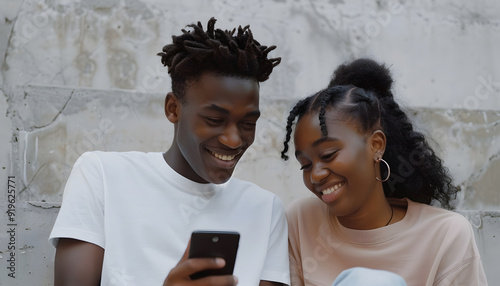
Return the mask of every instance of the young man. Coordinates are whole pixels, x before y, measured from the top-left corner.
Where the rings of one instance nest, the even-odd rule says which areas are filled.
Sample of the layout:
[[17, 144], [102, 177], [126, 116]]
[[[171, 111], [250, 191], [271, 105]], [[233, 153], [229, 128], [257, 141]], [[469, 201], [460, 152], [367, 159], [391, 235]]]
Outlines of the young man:
[[[116, 152], [89, 152], [82, 155], [76, 162], [66, 186], [62, 206], [49, 240], [57, 247], [55, 261], [55, 285], [171, 285], [270, 285], [289, 284], [289, 276], [286, 221], [282, 203], [277, 196], [251, 183], [231, 178], [235, 166], [248, 147], [253, 143], [256, 123], [259, 116], [259, 83], [267, 80], [273, 68], [281, 62], [279, 58], [269, 59], [266, 55], [275, 48], [260, 45], [247, 27], [230, 32], [214, 29], [215, 19], [211, 18], [205, 32], [200, 22], [178, 36], [173, 36], [173, 43], [164, 47], [160, 55], [172, 78], [172, 92], [167, 94], [165, 102], [165, 115], [174, 125], [174, 138], [171, 146], [166, 153]], [[191, 281], [190, 275], [204, 269], [221, 268], [225, 262], [220, 259], [187, 259], [191, 231], [200, 230], [228, 230], [240, 232], [241, 237], [233, 276], [212, 276]]]

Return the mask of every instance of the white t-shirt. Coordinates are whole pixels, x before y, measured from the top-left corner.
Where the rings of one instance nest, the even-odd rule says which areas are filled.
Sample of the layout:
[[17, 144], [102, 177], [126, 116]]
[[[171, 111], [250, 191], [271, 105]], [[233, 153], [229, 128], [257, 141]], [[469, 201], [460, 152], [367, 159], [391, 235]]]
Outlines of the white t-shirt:
[[370, 230], [356, 230], [343, 227], [336, 218], [329, 215], [327, 205], [317, 198], [301, 198], [293, 203], [287, 209], [289, 228], [289, 248], [292, 286], [309, 285], [330, 285], [341, 271], [354, 267], [362, 267], [385, 270], [398, 274], [404, 278], [408, 286], [430, 286], [471, 285], [478, 286], [487, 285], [486, 279], [470, 223], [461, 214], [404, 199], [388, 199], [391, 205], [407, 206], [407, 213], [401, 221], [384, 227]]
[[71, 238], [93, 243], [105, 249], [102, 274], [102, 285], [161, 285], [169, 272], [180, 260], [193, 230], [227, 230], [240, 232], [240, 242], [234, 272], [239, 281], [239, 285], [258, 285], [261, 279], [289, 284], [289, 275], [287, 241], [287, 226], [283, 203], [276, 195], [251, 183], [233, 178], [221, 185], [195, 183], [175, 172], [165, 161], [161, 153], [121, 152], [89, 152], [82, 155], [75, 164], [65, 188], [62, 206], [49, 239], [54, 246], [59, 238]]

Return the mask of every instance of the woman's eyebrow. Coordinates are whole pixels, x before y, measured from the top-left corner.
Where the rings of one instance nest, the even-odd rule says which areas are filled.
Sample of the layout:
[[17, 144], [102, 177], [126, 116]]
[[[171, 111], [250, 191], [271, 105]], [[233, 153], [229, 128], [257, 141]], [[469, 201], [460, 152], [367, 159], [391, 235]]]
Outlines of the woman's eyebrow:
[[322, 137], [321, 138], [317, 140], [312, 143], [312, 146], [315, 147], [320, 144], [324, 142], [338, 141], [339, 139], [335, 137], [324, 136]]
[[[312, 146], [315, 147], [320, 144], [324, 142], [329, 142], [341, 140], [335, 137], [324, 136], [317, 140], [312, 143]], [[296, 150], [295, 153], [295, 157], [299, 156], [299, 155], [303, 153], [299, 150]]]

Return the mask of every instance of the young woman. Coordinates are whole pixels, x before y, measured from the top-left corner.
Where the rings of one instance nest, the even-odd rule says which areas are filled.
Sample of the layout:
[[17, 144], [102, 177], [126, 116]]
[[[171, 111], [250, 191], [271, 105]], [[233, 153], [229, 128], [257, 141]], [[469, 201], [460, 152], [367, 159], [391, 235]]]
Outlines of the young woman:
[[400, 275], [410, 285], [487, 285], [486, 279], [470, 223], [460, 214], [450, 211], [457, 189], [447, 171], [422, 134], [414, 130], [411, 122], [395, 101], [391, 89], [392, 79], [389, 71], [385, 66], [368, 59], [360, 59], [338, 67], [328, 87], [298, 102], [291, 111], [287, 123], [287, 134], [282, 155], [286, 161], [293, 123], [297, 117], [294, 136], [295, 156], [300, 163], [305, 185], [316, 197], [303, 198], [292, 203], [287, 210], [289, 229], [289, 246], [292, 285], [330, 285], [343, 270], [358, 267], [385, 270]]

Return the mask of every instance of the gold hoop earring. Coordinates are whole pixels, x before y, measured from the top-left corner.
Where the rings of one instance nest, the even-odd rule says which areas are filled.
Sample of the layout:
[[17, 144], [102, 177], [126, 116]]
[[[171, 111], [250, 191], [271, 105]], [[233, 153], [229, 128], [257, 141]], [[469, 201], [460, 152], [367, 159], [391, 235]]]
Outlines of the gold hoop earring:
[[387, 177], [383, 180], [379, 179], [377, 176], [375, 177], [377, 181], [384, 182], [385, 182], [389, 179], [390, 175], [390, 167], [388, 163], [384, 160], [381, 158], [376, 162], [380, 162], [380, 161], [384, 162], [387, 167], [387, 171], [388, 171]]

